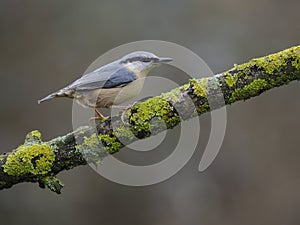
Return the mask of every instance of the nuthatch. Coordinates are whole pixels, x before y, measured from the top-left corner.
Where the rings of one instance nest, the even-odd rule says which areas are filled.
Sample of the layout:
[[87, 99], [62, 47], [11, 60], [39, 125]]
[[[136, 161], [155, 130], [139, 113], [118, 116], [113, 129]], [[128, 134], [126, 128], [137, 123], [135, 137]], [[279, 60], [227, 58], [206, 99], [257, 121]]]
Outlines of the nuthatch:
[[154, 68], [163, 63], [172, 61], [172, 58], [161, 58], [152, 53], [144, 51], [137, 51], [124, 56], [124, 57], [101, 67], [83, 76], [69, 85], [53, 93], [38, 101], [39, 104], [44, 101], [58, 97], [67, 97], [76, 100], [81, 106], [94, 108], [96, 114], [98, 115], [99, 119], [104, 119], [103, 115], [97, 111], [97, 108], [108, 108], [114, 105], [118, 105], [138, 95], [142, 89], [146, 75]]

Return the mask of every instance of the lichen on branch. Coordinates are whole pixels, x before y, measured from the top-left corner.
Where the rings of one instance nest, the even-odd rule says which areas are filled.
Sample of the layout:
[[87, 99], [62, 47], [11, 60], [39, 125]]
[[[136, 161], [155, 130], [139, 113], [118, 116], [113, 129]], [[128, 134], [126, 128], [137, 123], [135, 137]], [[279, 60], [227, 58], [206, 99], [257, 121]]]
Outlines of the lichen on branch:
[[[56, 176], [59, 172], [90, 163], [98, 164], [105, 155], [117, 153], [123, 146], [158, 133], [165, 129], [171, 129], [177, 125], [183, 120], [202, 114], [223, 106], [225, 104], [230, 104], [256, 96], [270, 89], [287, 84], [292, 81], [300, 79], [300, 46], [296, 46], [274, 54], [259, 58], [253, 59], [246, 63], [239, 65], [235, 65], [232, 69], [217, 75], [200, 79], [192, 79], [186, 84], [170, 91], [138, 103], [132, 106], [121, 115], [97, 123], [96, 130], [91, 127], [82, 127], [75, 131], [44, 143], [40, 132], [32, 131], [26, 137], [24, 143], [10, 152], [0, 155], [0, 189], [9, 188], [17, 183], [26, 182], [37, 182], [41, 188], [47, 187], [52, 191], [60, 193], [63, 186]], [[208, 100], [209, 96], [216, 101], [212, 107]], [[218, 102], [221, 96], [222, 101]]]

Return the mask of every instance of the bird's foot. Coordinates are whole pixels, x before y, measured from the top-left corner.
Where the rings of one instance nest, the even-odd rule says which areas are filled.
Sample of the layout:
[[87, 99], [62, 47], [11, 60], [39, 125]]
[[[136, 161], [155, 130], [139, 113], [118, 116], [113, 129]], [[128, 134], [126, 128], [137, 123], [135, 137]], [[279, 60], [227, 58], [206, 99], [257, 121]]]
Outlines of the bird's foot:
[[94, 121], [104, 122], [108, 120], [110, 118], [108, 117], [101, 117], [103, 118], [95, 117], [91, 117], [89, 120], [89, 122], [96, 122]]
[[106, 117], [101, 114], [95, 107], [94, 109], [96, 116], [97, 117], [92, 117], [88, 120], [91, 122], [92, 120], [93, 122], [98, 121], [103, 122], [109, 119], [109, 117]]

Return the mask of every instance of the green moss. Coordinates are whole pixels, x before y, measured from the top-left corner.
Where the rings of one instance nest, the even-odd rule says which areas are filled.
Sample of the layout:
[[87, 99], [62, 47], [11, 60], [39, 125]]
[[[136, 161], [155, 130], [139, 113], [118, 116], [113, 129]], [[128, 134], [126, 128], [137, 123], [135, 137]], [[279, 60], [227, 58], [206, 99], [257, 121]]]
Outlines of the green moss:
[[[279, 86], [287, 83], [298, 78], [300, 70], [300, 46], [296, 46], [277, 53], [268, 55], [269, 56], [253, 59], [250, 62], [239, 65], [237, 65], [226, 73], [224, 73], [226, 80], [227, 85], [230, 86], [234, 84], [235, 80], [230, 77], [229, 74], [233, 74], [234, 78], [241, 78], [245, 83], [248, 78], [248, 74], [250, 74], [250, 69], [257, 68], [260, 70], [264, 71], [269, 75], [274, 75], [263, 79], [256, 79], [248, 85], [245, 85], [244, 88], [234, 90], [228, 103], [231, 103], [242, 99], [246, 99], [259, 94], [263, 91], [269, 89], [273, 87]], [[286, 73], [281, 72], [286, 69], [288, 61], [290, 61], [295, 70], [294, 72]]]
[[[146, 137], [151, 135], [150, 126], [155, 129], [155, 126], [153, 118], [159, 118], [163, 120], [167, 128], [171, 128], [178, 124], [180, 120], [179, 116], [173, 112], [171, 106], [165, 98], [159, 97], [153, 97], [149, 99], [142, 103], [137, 103], [132, 109], [133, 113], [129, 116], [130, 122], [133, 126], [133, 132], [135, 136], [140, 137]], [[156, 127], [160, 127], [161, 124]]]
[[[76, 145], [75, 147], [84, 157], [87, 162], [89, 162], [93, 163], [97, 166], [101, 161], [101, 152], [106, 151], [111, 154], [115, 153], [115, 152], [119, 151], [120, 148], [124, 146], [119, 142], [116, 137], [112, 137], [106, 134], [101, 134], [97, 136], [94, 132], [90, 137], [84, 137], [83, 143], [81, 144]], [[121, 133], [127, 129], [123, 128], [120, 128], [115, 131], [115, 132], [121, 135], [129, 134], [127, 135], [130, 136], [130, 132], [123, 133]]]
[[231, 75], [229, 72], [225, 72], [224, 75], [226, 83], [229, 87], [231, 87], [235, 86], [238, 79], [238, 78], [237, 74], [235, 74]]
[[6, 163], [2, 166], [5, 172], [10, 175], [16, 176], [20, 176], [25, 174], [29, 174], [40, 175], [46, 174], [50, 171], [52, 164], [55, 160], [55, 156], [53, 152], [51, 147], [45, 144], [34, 144], [30, 146], [22, 145], [12, 152], [7, 158]]
[[84, 145], [88, 148], [95, 148], [99, 147], [99, 140], [96, 134], [95, 133], [93, 134], [89, 137], [84, 137]]
[[35, 138], [39, 140], [41, 140], [42, 137], [40, 132], [38, 130], [34, 130], [29, 133], [30, 136]]
[[114, 135], [119, 139], [120, 139], [126, 143], [127, 142], [135, 139], [135, 137], [131, 130], [129, 126], [121, 125], [123, 126], [116, 127], [113, 132], [113, 136]]
[[232, 94], [229, 100], [229, 103], [232, 103], [239, 100], [246, 99], [251, 98], [249, 97], [255, 96], [259, 94], [263, 91], [269, 88], [269, 85], [267, 81], [262, 79], [256, 79], [248, 85], [245, 86], [241, 89], [236, 89]]
[[100, 155], [101, 148], [101, 144], [100, 146], [99, 140], [96, 134], [94, 133], [90, 136], [85, 136], [83, 140], [83, 143], [76, 145], [75, 147], [83, 156], [86, 161], [89, 162], [96, 164], [96, 165], [100, 163], [101, 159], [99, 153]]
[[102, 142], [105, 150], [111, 154], [113, 154], [119, 151], [121, 147], [123, 147], [122, 143], [119, 142], [116, 137], [112, 137], [106, 134], [105, 134], [97, 136], [99, 137], [99, 138]]
[[60, 180], [54, 176], [48, 176], [43, 178], [39, 181], [40, 187], [44, 188], [45, 186], [49, 188], [50, 190], [59, 194], [61, 193], [61, 190], [64, 186]]
[[271, 54], [265, 57], [256, 58], [251, 60], [249, 61], [251, 62], [246, 63], [236, 66], [228, 72], [237, 70], [242, 74], [247, 74], [249, 71], [249, 69], [255, 66], [262, 70], [266, 71], [266, 73], [270, 75], [273, 74], [278, 74], [279, 71], [283, 68], [287, 66], [287, 59], [293, 59], [292, 62], [292, 66], [294, 66], [296, 70], [300, 71], [300, 46], [296, 46], [277, 53]]
[[166, 93], [161, 94], [161, 96], [159, 97], [163, 98], [163, 99], [171, 102], [174, 103], [179, 101], [179, 96], [181, 92], [181, 87], [177, 87], [179, 88], [176, 88]]
[[206, 97], [207, 95], [207, 83], [209, 78], [203, 78], [201, 79], [191, 79], [190, 82], [191, 86], [193, 89], [195, 94], [199, 97]]
[[292, 48], [293, 54], [294, 61], [292, 62], [292, 66], [295, 67], [295, 68], [299, 73], [300, 69], [300, 46], [297, 46]]
[[282, 55], [286, 57], [292, 58], [293, 59], [292, 64], [293, 67], [299, 72], [300, 72], [300, 46], [296, 46], [294, 47], [293, 47], [289, 49], [282, 51]]
[[210, 109], [209, 103], [208, 102], [204, 102], [200, 107], [197, 107], [196, 111], [197, 109], [197, 114], [200, 115], [204, 113], [209, 111]]
[[251, 65], [255, 65], [259, 68], [265, 70], [267, 74], [272, 74], [282, 66], [286, 66], [286, 62], [285, 60], [281, 60], [283, 59], [277, 55], [279, 54], [273, 54], [275, 55], [270, 55], [267, 57], [265, 57], [253, 59], [248, 63]]
[[95, 133], [93, 134], [92, 135], [88, 137], [89, 136], [84, 136], [83, 139], [83, 143], [81, 144], [76, 145], [75, 147], [76, 149], [81, 151], [94, 149], [99, 149], [100, 145], [99, 144], [99, 140], [96, 134]]
[[300, 59], [296, 59], [296, 60], [292, 62], [292, 67], [293, 65], [296, 69], [296, 70], [300, 71]]
[[190, 88], [190, 84], [188, 83], [183, 85], [179, 88], [182, 90], [186, 91]]
[[37, 130], [34, 130], [30, 132], [26, 135], [25, 141], [26, 142], [24, 143], [29, 145], [33, 143], [40, 143], [42, 139], [42, 137], [41, 133]]
[[80, 134], [82, 135], [85, 134], [85, 130], [80, 130], [79, 133]]

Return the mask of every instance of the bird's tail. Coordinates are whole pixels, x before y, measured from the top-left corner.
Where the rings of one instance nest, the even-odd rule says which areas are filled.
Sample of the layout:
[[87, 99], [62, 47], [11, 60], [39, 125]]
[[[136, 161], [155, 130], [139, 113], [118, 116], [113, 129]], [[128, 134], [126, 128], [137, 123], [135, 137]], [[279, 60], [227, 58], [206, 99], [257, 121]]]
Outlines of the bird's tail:
[[66, 89], [68, 88], [63, 88], [65, 89], [62, 89], [56, 92], [52, 93], [45, 97], [39, 100], [38, 99], [38, 104], [39, 104], [45, 101], [58, 97], [68, 97], [72, 98], [73, 96], [73, 91], [69, 90]]

